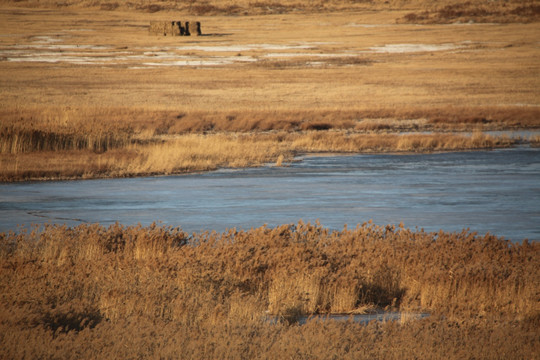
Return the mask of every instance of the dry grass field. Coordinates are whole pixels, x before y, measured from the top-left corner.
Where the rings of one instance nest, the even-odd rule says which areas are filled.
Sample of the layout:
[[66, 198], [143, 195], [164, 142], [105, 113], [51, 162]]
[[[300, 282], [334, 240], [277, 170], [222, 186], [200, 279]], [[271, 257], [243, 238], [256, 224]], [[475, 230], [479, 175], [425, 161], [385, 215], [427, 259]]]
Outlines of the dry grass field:
[[[485, 22], [485, 12], [469, 11], [471, 7], [487, 7], [481, 0], [460, 7], [454, 2], [310, 2], [302, 6], [288, 1], [264, 3], [213, 1], [202, 2], [150, 2], [42, 1], [0, 1], [0, 69], [0, 180], [126, 176], [206, 170], [220, 167], [255, 166], [285, 158], [286, 162], [300, 152], [433, 151], [511, 146], [513, 141], [505, 138], [465, 139], [449, 132], [528, 129], [540, 127], [538, 40], [538, 2], [505, 2], [505, 11], [522, 17], [506, 17], [504, 24]], [[203, 36], [179, 37], [149, 35], [150, 20], [201, 20]], [[408, 14], [429, 11], [428, 18], [415, 23]], [[435, 21], [432, 14], [446, 14], [448, 21]], [[495, 4], [490, 16], [497, 12], [508, 16]], [[457, 6], [458, 11], [443, 10], [445, 6]], [[407, 139], [398, 133], [407, 131]], [[384, 132], [386, 137], [373, 137]]]

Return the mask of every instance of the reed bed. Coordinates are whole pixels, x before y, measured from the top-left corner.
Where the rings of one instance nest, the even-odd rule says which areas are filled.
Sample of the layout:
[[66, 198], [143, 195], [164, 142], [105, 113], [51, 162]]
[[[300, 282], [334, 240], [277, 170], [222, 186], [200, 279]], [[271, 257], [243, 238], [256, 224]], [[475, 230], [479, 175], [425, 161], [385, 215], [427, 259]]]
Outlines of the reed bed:
[[360, 134], [343, 131], [317, 131], [295, 132], [190, 134], [175, 136], [159, 136], [140, 141], [133, 138], [126, 145], [103, 152], [87, 149], [79, 149], [25, 152], [0, 154], [0, 181], [14, 181], [36, 179], [63, 179], [177, 174], [226, 168], [254, 167], [272, 163], [281, 166], [291, 162], [297, 154], [328, 152], [351, 153], [365, 153], [450, 151], [472, 149], [487, 149], [512, 146], [515, 140], [504, 137], [495, 137], [476, 132], [472, 136], [451, 134]]
[[0, 149], [0, 153], [12, 154], [46, 151], [79, 150], [88, 150], [96, 152], [104, 152], [111, 149], [123, 147], [130, 143], [129, 137], [125, 135], [112, 133], [97, 133], [83, 134], [82, 132], [76, 133], [58, 133], [39, 130], [17, 131], [13, 129], [3, 128], [0, 132], [1, 145]]
[[[262, 227], [246, 231], [232, 229], [223, 233], [184, 233], [181, 229], [154, 224], [149, 227], [89, 224], [72, 227], [46, 225], [43, 229], [26, 228], [17, 233], [0, 233], [0, 310], [0, 355], [9, 358], [93, 358], [97, 357], [196, 358], [386, 358], [444, 357], [451, 358], [535, 358], [540, 341], [538, 332], [540, 279], [538, 275], [540, 245], [536, 243], [512, 243], [488, 234], [480, 235], [466, 231], [458, 233], [429, 233], [391, 226], [378, 226], [368, 223], [337, 231], [302, 222], [273, 228]], [[374, 308], [429, 311], [432, 315], [428, 319], [365, 326], [351, 322], [311, 321], [298, 327], [295, 321], [300, 315], [359, 312]]]
[[[519, 128], [537, 125], [536, 109], [502, 108], [500, 112], [490, 112], [486, 109], [469, 110], [469, 117], [457, 117], [455, 108], [434, 109], [424, 112], [402, 109], [400, 113], [387, 109], [367, 110], [274, 111], [182, 112], [149, 108], [105, 108], [39, 107], [28, 106], [24, 108], [6, 108], [2, 112], [3, 123], [0, 132], [0, 180], [5, 181], [37, 179], [59, 179], [130, 176], [180, 173], [212, 170], [222, 167], [237, 167], [258, 166], [268, 163], [288, 163], [298, 153], [321, 152], [398, 152], [479, 149], [511, 146], [513, 141], [502, 137], [496, 138], [480, 134], [478, 130], [486, 129], [513, 128], [517, 120]], [[442, 131], [465, 129], [477, 129], [474, 137], [445, 133], [399, 135], [400, 131], [430, 131]], [[429, 118], [418, 119], [423, 114]]]

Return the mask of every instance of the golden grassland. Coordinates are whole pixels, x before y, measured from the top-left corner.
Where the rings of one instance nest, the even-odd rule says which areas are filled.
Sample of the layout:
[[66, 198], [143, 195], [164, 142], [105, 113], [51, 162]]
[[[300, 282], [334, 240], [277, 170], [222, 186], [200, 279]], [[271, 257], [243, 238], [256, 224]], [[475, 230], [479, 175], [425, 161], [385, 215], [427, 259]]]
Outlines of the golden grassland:
[[18, 7], [71, 8], [90, 8], [108, 11], [127, 10], [151, 13], [166, 11], [173, 11], [186, 12], [197, 15], [261, 15], [305, 12], [314, 13], [338, 11], [381, 10], [399, 9], [408, 10], [420, 10], [420, 13], [411, 12], [403, 19], [407, 21], [425, 21], [446, 23], [452, 21], [514, 22], [531, 21], [537, 20], [540, 12], [538, 0], [507, 0], [503, 2], [496, 2], [485, 0], [447, 0], [443, 1], [429, 0], [366, 0], [352, 1], [348, 0], [312, 1], [281, 0], [277, 1], [259, 0], [230, 0], [178, 1], [164, 0], [156, 1], [138, 0], [126, 2], [111, 0], [2, 0], [0, 3]]
[[[6, 358], [220, 358], [315, 359], [504, 358], [537, 358], [540, 341], [540, 276], [540, 243], [512, 243], [487, 234], [483, 236], [465, 231], [458, 233], [429, 233], [397, 227], [381, 227], [366, 223], [355, 228], [332, 232], [320, 226], [301, 223], [270, 228], [263, 227], [250, 230], [187, 234], [178, 229], [154, 224], [148, 227], [82, 225], [72, 228], [50, 225], [41, 230], [27, 228], [18, 233], [0, 234], [0, 355]], [[301, 326], [295, 322], [301, 314], [356, 313], [376, 308], [431, 312], [431, 316], [424, 319], [363, 325], [353, 322], [311, 321]]]
[[[538, 41], [540, 29], [536, 18], [514, 11], [520, 5], [534, 9], [538, 2], [505, 2], [507, 10], [515, 13], [510, 24], [433, 24], [433, 13], [451, 6], [437, 16], [470, 16], [470, 7], [486, 8], [486, 1], [458, 2], [306, 2], [234, 2], [237, 10], [226, 12], [234, 3], [225, 1], [177, 3], [82, 1], [47, 2], [23, 1], [2, 1], [0, 9], [0, 142], [0, 177], [1, 181], [178, 173], [288, 161], [301, 152], [441, 151], [512, 146], [512, 140], [484, 135], [464, 136], [450, 132], [531, 129], [540, 128]], [[202, 23], [204, 36], [187, 38], [150, 36], [147, 30], [151, 20], [192, 19], [195, 15]], [[160, 58], [197, 60], [204, 65], [172, 66]], [[411, 11], [428, 11], [428, 19], [404, 20]], [[231, 62], [206, 67], [203, 62], [224, 60]], [[501, 10], [501, 4], [492, 5], [492, 13]], [[249, 7], [255, 9], [246, 16], [239, 16]], [[284, 10], [273, 15], [272, 7]]]

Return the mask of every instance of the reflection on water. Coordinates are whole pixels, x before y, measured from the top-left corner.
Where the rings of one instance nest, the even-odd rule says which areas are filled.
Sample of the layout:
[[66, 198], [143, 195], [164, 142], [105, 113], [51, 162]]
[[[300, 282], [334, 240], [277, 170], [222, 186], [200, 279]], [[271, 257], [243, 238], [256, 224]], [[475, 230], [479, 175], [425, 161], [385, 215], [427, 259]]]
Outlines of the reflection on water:
[[319, 322], [336, 321], [345, 322], [350, 321], [361, 324], [366, 325], [373, 321], [384, 322], [394, 321], [404, 323], [410, 321], [423, 319], [431, 315], [428, 313], [418, 313], [390, 311], [379, 311], [379, 312], [364, 314], [322, 314], [294, 316], [290, 317], [284, 316], [267, 316], [266, 321], [273, 324], [283, 322], [296, 323], [300, 325], [304, 325], [308, 323], [308, 321], [321, 321]]
[[248, 229], [266, 224], [270, 226], [296, 222], [301, 219], [313, 222], [318, 218], [323, 226], [340, 230], [345, 223], [351, 226], [371, 220], [380, 225], [404, 223], [406, 227], [423, 228], [427, 231], [461, 231], [464, 227], [483, 234], [487, 232], [514, 240], [540, 240], [540, 149], [521, 148], [491, 151], [402, 155], [371, 155], [307, 157], [286, 167], [269, 167], [239, 170], [222, 170], [210, 173], [178, 176], [120, 179], [0, 184], [0, 231], [15, 230], [18, 224], [54, 222], [74, 225], [84, 222], [98, 222], [106, 225], [114, 223], [147, 225], [157, 220], [172, 226], [179, 226], [185, 231], [215, 230], [220, 231], [233, 227]]

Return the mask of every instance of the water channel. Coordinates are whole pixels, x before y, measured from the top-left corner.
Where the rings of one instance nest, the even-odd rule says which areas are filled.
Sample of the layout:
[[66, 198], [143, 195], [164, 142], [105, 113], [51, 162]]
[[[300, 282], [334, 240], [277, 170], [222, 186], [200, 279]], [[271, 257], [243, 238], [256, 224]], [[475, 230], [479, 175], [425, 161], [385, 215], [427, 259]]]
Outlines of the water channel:
[[319, 220], [324, 227], [341, 230], [346, 223], [350, 228], [369, 220], [380, 225], [404, 223], [406, 227], [436, 231], [440, 229], [453, 232], [468, 228], [481, 234], [489, 233], [516, 241], [525, 239], [540, 240], [540, 149], [521, 148], [487, 151], [402, 155], [393, 154], [304, 157], [286, 167], [271, 166], [237, 170], [225, 169], [209, 173], [174, 176], [96, 180], [10, 183], [0, 184], [0, 232], [15, 230], [21, 224], [64, 223], [71, 226], [86, 222], [108, 225], [114, 223], [148, 225], [156, 220], [168, 225], [179, 226], [186, 232], [209, 230], [223, 231], [233, 227], [247, 229], [265, 224], [269, 226]]

